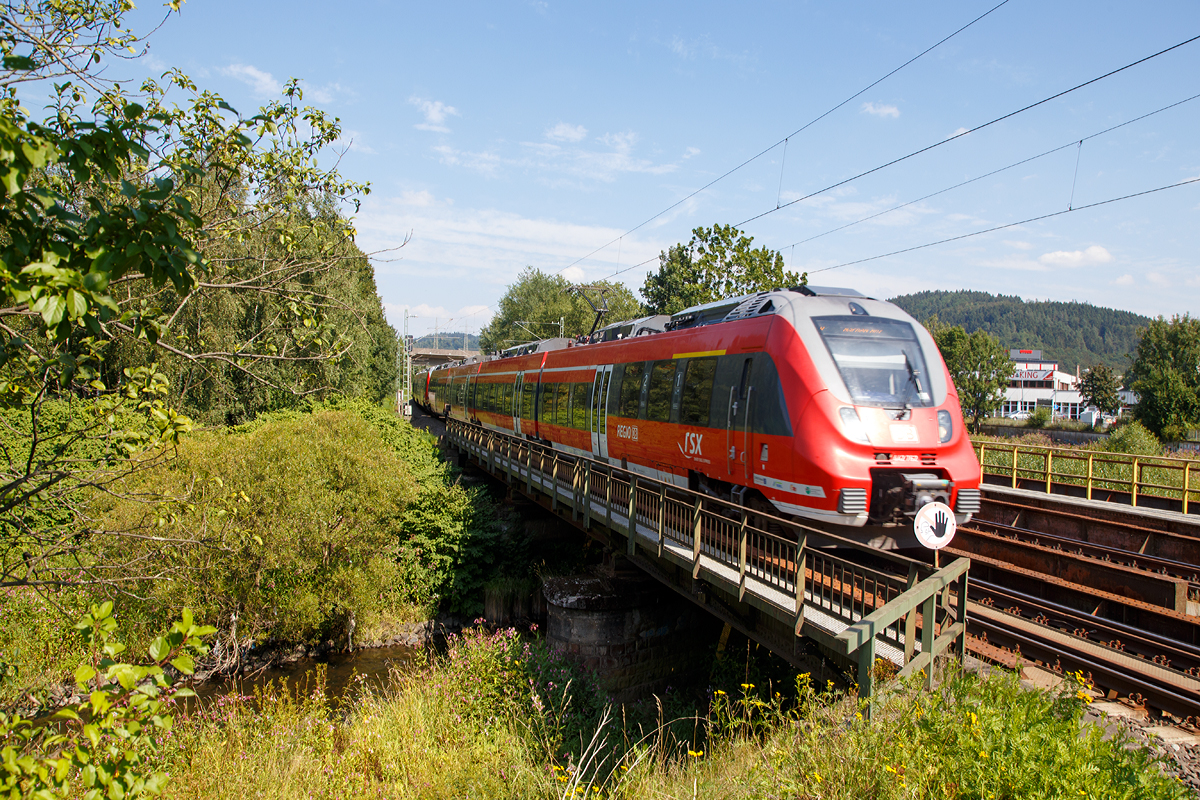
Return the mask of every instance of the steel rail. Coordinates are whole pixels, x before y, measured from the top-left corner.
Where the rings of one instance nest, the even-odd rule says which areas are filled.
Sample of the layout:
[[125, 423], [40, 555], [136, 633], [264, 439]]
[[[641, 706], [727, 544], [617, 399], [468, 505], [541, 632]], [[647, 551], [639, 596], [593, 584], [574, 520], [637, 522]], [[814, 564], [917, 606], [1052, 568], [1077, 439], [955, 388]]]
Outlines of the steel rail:
[[[1200, 584], [1200, 566], [1186, 562], [1090, 542], [1052, 533], [1048, 533], [992, 521], [973, 518], [968, 526], [962, 526], [959, 530], [988, 535], [987, 531], [975, 530], [976, 526], [986, 526], [1011, 542], [1027, 542], [1029, 537], [1062, 545], [1059, 549], [1066, 554], [1109, 564], [1117, 564], [1155, 574], [1164, 574], [1185, 579], [1194, 584]], [[1010, 532], [1014, 536], [1004, 536]]]
[[[1026, 618], [1028, 612], [1033, 612], [1032, 621], [1052, 626], [1077, 636], [1081, 629], [1090, 635], [1081, 638], [1152, 662], [1192, 677], [1200, 677], [1200, 648], [1118, 622], [1099, 618], [1059, 604], [976, 579], [971, 582], [968, 595], [971, 601], [987, 605], [989, 599], [1003, 601], [1006, 605], [1001, 609], [1010, 614], [1015, 606], [1017, 613], [1013, 615]], [[1097, 640], [1091, 637], [1097, 635], [1110, 638]], [[1001, 608], [998, 601], [994, 607]]]
[[[1193, 726], [1200, 715], [1200, 692], [1162, 678], [1153, 671], [1133, 672], [1079, 650], [1064, 648], [1059, 637], [1049, 638], [1047, 629], [1038, 630], [1040, 624], [1010, 615], [997, 619], [986, 616], [978, 605], [972, 604], [968, 627], [974, 637], [982, 632], [986, 644], [1011, 649], [1018, 658], [1032, 658], [1056, 670], [1085, 672], [1099, 686], [1127, 696], [1136, 702], [1143, 702]], [[968, 639], [968, 649], [973, 645]]]

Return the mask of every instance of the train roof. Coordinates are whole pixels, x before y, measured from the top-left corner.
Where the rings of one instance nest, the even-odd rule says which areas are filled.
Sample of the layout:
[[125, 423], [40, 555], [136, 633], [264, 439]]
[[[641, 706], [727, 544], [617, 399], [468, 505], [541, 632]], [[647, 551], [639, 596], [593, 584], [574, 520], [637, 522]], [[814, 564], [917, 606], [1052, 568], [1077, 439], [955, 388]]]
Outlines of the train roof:
[[823, 287], [803, 285], [784, 289], [774, 289], [732, 298], [728, 298], [688, 308], [674, 314], [666, 327], [670, 330], [680, 330], [773, 313], [778, 313], [781, 308], [803, 298], [830, 298], [849, 297], [874, 300], [853, 289], [837, 287]]

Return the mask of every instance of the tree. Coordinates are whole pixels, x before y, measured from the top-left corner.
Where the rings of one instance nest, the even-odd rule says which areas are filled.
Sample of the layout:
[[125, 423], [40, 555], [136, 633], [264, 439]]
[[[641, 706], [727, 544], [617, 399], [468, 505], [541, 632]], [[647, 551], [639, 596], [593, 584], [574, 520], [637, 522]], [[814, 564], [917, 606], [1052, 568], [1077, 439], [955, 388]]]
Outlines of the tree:
[[964, 416], [970, 418], [971, 432], [977, 432], [981, 421], [995, 412], [1003, 402], [1004, 392], [1013, 374], [1014, 366], [1006, 351], [996, 339], [981, 329], [969, 334], [960, 326], [945, 326], [934, 316], [925, 323], [938, 346], [957, 391]]
[[730, 225], [716, 225], [711, 228], [696, 227], [688, 245], [678, 244], [661, 254], [658, 272], [648, 274], [642, 289], [650, 314], [672, 314], [694, 305], [775, 288], [796, 286], [807, 282], [807, 275], [785, 270], [782, 254], [765, 247], [751, 248], [753, 239]]
[[1120, 386], [1120, 382], [1111, 368], [1104, 364], [1100, 364], [1086, 371], [1080, 380], [1079, 389], [1080, 395], [1088, 405], [1094, 406], [1104, 413], [1115, 414], [1120, 408], [1120, 398], [1118, 393]]
[[1132, 389], [1139, 395], [1134, 417], [1162, 440], [1180, 440], [1186, 438], [1188, 430], [1200, 424], [1200, 320], [1176, 315], [1169, 322], [1161, 316], [1151, 322], [1138, 339], [1137, 349], [1128, 378]]
[[[509, 287], [499, 302], [497, 316], [479, 333], [480, 348], [486, 352], [497, 351], [518, 344], [558, 336], [560, 319], [564, 322], [563, 335], [572, 337], [588, 333], [596, 319], [591, 307], [577, 292], [571, 292], [571, 284], [560, 275], [543, 273], [539, 268], [527, 267]], [[608, 311], [602, 325], [644, 316], [644, 309], [627, 287], [618, 283], [601, 282], [588, 292], [595, 303], [601, 291], [606, 291]]]
[[[369, 190], [316, 163], [341, 136], [338, 121], [302, 103], [300, 86], [289, 81], [282, 98], [248, 119], [177, 71], [143, 84], [135, 96], [102, 76], [107, 61], [135, 51], [140, 40], [121, 24], [128, 0], [25, 0], [0, 9], [0, 438], [0, 587], [104, 583], [115, 565], [95, 562], [90, 544], [97, 536], [136, 534], [96, 530], [87, 505], [120, 475], [171, 456], [170, 446], [192, 426], [177, 401], [203, 411], [194, 388], [216, 373], [237, 382], [233, 395], [260, 394], [250, 405], [258, 409], [330, 391], [349, 368], [374, 372], [367, 381], [385, 385], [394, 366], [380, 312], [373, 319], [366, 259], [353, 245], [353, 227], [340, 209]], [[16, 100], [17, 85], [56, 78], [46, 119], [33, 120]], [[367, 360], [384, 358], [386, 367], [351, 364], [356, 349], [346, 335], [352, 319], [378, 334]], [[212, 321], [227, 314], [221, 337]]]

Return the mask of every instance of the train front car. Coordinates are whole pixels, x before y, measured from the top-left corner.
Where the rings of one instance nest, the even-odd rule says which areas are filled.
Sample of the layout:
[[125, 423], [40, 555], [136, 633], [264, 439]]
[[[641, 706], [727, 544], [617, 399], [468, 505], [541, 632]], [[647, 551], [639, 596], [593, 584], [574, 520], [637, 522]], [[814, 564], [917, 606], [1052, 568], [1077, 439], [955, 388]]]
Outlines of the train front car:
[[802, 287], [796, 291], [770, 293], [776, 323], [771, 326], [767, 349], [774, 357], [794, 430], [791, 480], [774, 476], [764, 448], [752, 454], [755, 487], [783, 513], [859, 529], [856, 536], [885, 549], [917, 546], [913, 518], [924, 505], [938, 501], [953, 510], [957, 523], [966, 522], [980, 507], [980, 467], [965, 430], [957, 394], [938, 349], [928, 332], [896, 305], [864, 297], [853, 290]]

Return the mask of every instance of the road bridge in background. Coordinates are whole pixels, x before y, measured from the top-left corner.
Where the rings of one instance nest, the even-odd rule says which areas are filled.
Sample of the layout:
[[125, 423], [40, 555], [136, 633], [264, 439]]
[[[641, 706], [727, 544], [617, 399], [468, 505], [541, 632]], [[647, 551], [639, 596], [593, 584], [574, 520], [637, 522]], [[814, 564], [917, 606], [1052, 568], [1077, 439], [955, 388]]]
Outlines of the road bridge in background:
[[477, 350], [451, 349], [437, 349], [416, 347], [412, 352], [412, 364], [417, 368], [436, 366], [471, 358], [479, 358], [482, 354]]
[[625, 556], [645, 572], [796, 666], [803, 653], [800, 637], [814, 639], [836, 662], [856, 671], [860, 697], [870, 697], [878, 658], [890, 661], [901, 676], [924, 671], [931, 682], [933, 661], [940, 653], [962, 656], [965, 640], [969, 559], [961, 558], [940, 569], [784, 519], [772, 517], [633, 473], [604, 461], [570, 456], [543, 444], [452, 419], [446, 421], [446, 440], [469, 461]]

